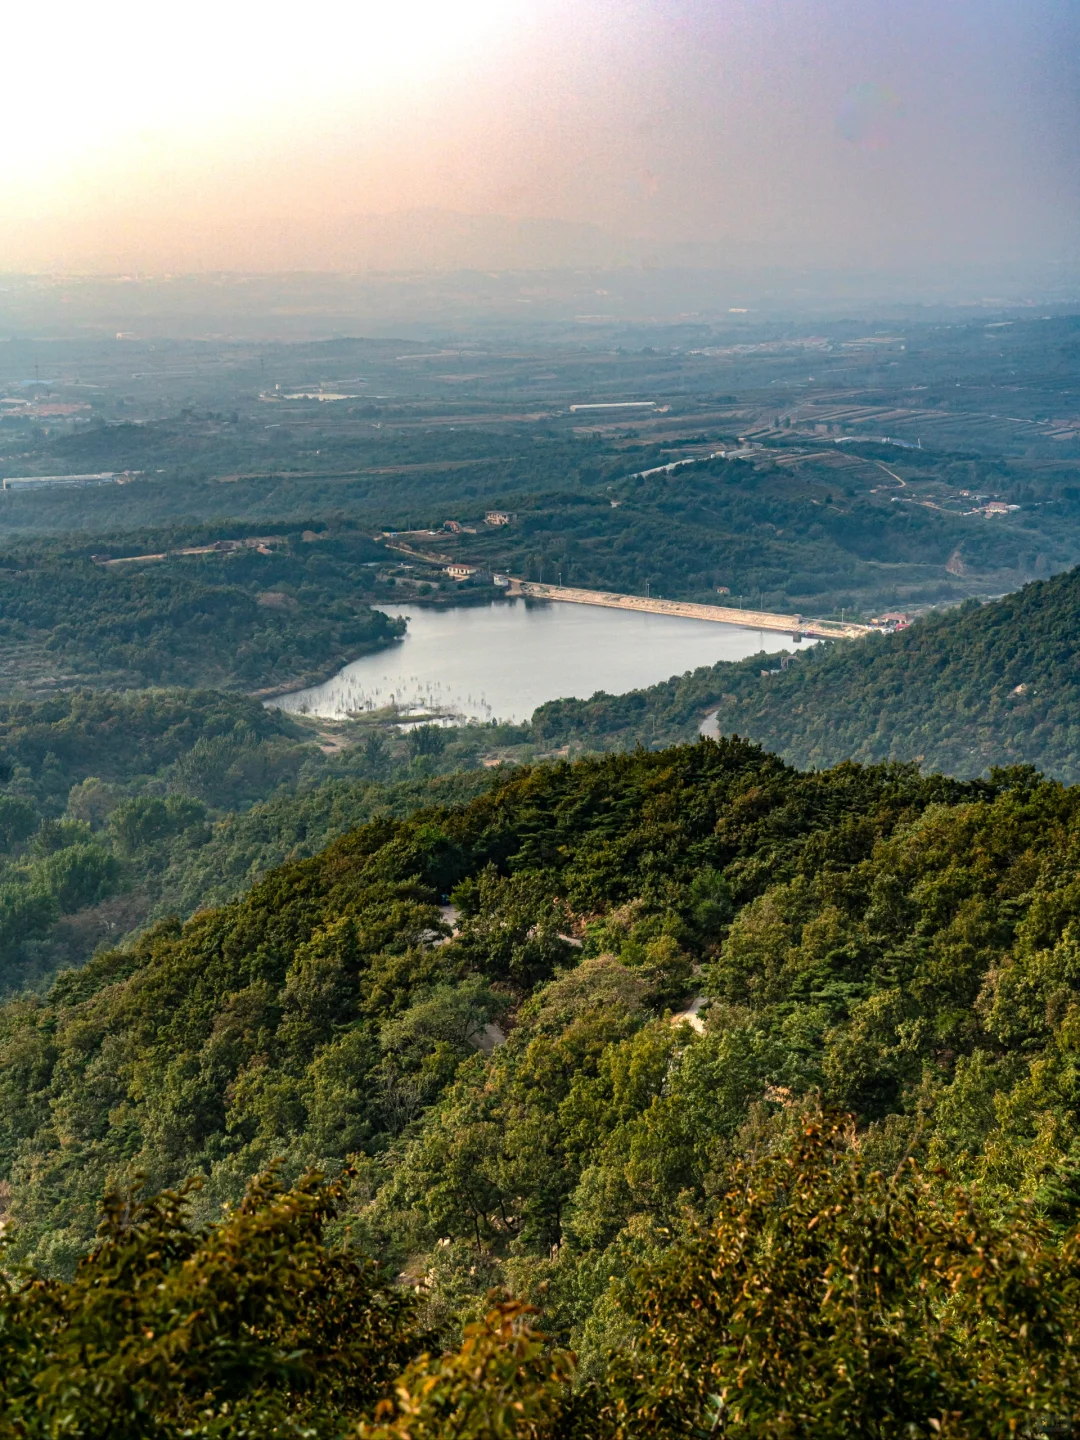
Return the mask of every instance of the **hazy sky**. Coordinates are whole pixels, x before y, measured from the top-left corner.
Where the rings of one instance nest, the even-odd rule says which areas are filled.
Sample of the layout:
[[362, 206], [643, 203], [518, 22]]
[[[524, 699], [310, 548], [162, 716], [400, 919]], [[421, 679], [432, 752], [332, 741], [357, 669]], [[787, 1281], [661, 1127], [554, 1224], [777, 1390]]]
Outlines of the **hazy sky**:
[[85, 270], [263, 268], [461, 261], [461, 223], [437, 215], [377, 222], [367, 218], [423, 210], [502, 219], [469, 223], [466, 259], [498, 265], [509, 219], [601, 227], [603, 236], [533, 228], [531, 260], [572, 261], [591, 246], [596, 255], [875, 266], [1076, 259], [1080, 237], [1080, 6], [1073, 0], [447, 0], [324, 0], [317, 4], [175, 0], [59, 0], [5, 14], [0, 157], [0, 268]]

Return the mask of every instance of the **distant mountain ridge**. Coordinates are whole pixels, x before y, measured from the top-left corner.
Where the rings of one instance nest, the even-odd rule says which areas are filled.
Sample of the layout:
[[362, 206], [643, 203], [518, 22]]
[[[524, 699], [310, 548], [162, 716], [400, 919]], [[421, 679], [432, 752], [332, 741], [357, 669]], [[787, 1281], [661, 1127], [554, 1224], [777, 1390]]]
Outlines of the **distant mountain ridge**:
[[122, 237], [76, 219], [66, 236], [56, 237], [47, 221], [8, 220], [0, 256], [0, 269], [107, 274], [128, 271], [150, 270], [199, 273], [207, 271], [206, 255], [214, 255], [213, 270], [354, 272], [367, 270], [400, 272], [478, 269], [618, 266], [639, 261], [649, 243], [624, 237], [596, 225], [542, 217], [478, 214], [426, 206], [383, 213], [351, 213], [310, 216], [264, 214], [236, 222], [208, 223], [194, 216], [178, 223], [167, 240], [133, 216]]

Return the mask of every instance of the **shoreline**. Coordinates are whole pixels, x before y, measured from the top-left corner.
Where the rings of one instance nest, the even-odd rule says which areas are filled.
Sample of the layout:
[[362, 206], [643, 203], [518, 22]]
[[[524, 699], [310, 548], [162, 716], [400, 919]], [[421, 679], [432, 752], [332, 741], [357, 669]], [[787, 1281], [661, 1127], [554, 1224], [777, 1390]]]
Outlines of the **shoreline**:
[[387, 644], [361, 650], [330, 662], [314, 671], [306, 672], [305, 676], [272, 686], [251, 691], [235, 692], [245, 694], [250, 698], [265, 702], [270, 699], [298, 692], [326, 683], [351, 663], [368, 655], [380, 654], [405, 640], [405, 633], [392, 638]]

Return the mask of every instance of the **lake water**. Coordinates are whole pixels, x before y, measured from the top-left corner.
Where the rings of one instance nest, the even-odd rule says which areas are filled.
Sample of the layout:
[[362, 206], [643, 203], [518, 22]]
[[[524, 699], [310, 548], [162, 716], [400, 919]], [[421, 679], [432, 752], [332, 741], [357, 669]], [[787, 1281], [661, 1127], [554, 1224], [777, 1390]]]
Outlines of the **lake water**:
[[544, 701], [568, 697], [587, 698], [600, 689], [617, 694], [646, 686], [701, 666], [794, 648], [789, 634], [661, 615], [564, 603], [539, 603], [520, 600], [443, 610], [395, 605], [379, 606], [388, 614], [409, 617], [408, 634], [391, 648], [357, 659], [323, 684], [276, 698], [269, 703], [287, 710], [331, 719], [394, 705], [410, 714], [452, 715], [463, 719], [525, 721]]

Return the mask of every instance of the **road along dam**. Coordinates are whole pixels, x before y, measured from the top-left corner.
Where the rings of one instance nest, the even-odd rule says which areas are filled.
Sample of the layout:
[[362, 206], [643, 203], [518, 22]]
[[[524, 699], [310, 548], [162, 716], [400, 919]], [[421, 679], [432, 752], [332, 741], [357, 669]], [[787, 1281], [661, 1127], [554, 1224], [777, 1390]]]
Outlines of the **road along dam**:
[[870, 632], [871, 627], [859, 624], [810, 619], [801, 616], [636, 596], [538, 583], [511, 577], [510, 593], [537, 599], [663, 614], [739, 626], [750, 629], [765, 629], [820, 638], [858, 638]]

